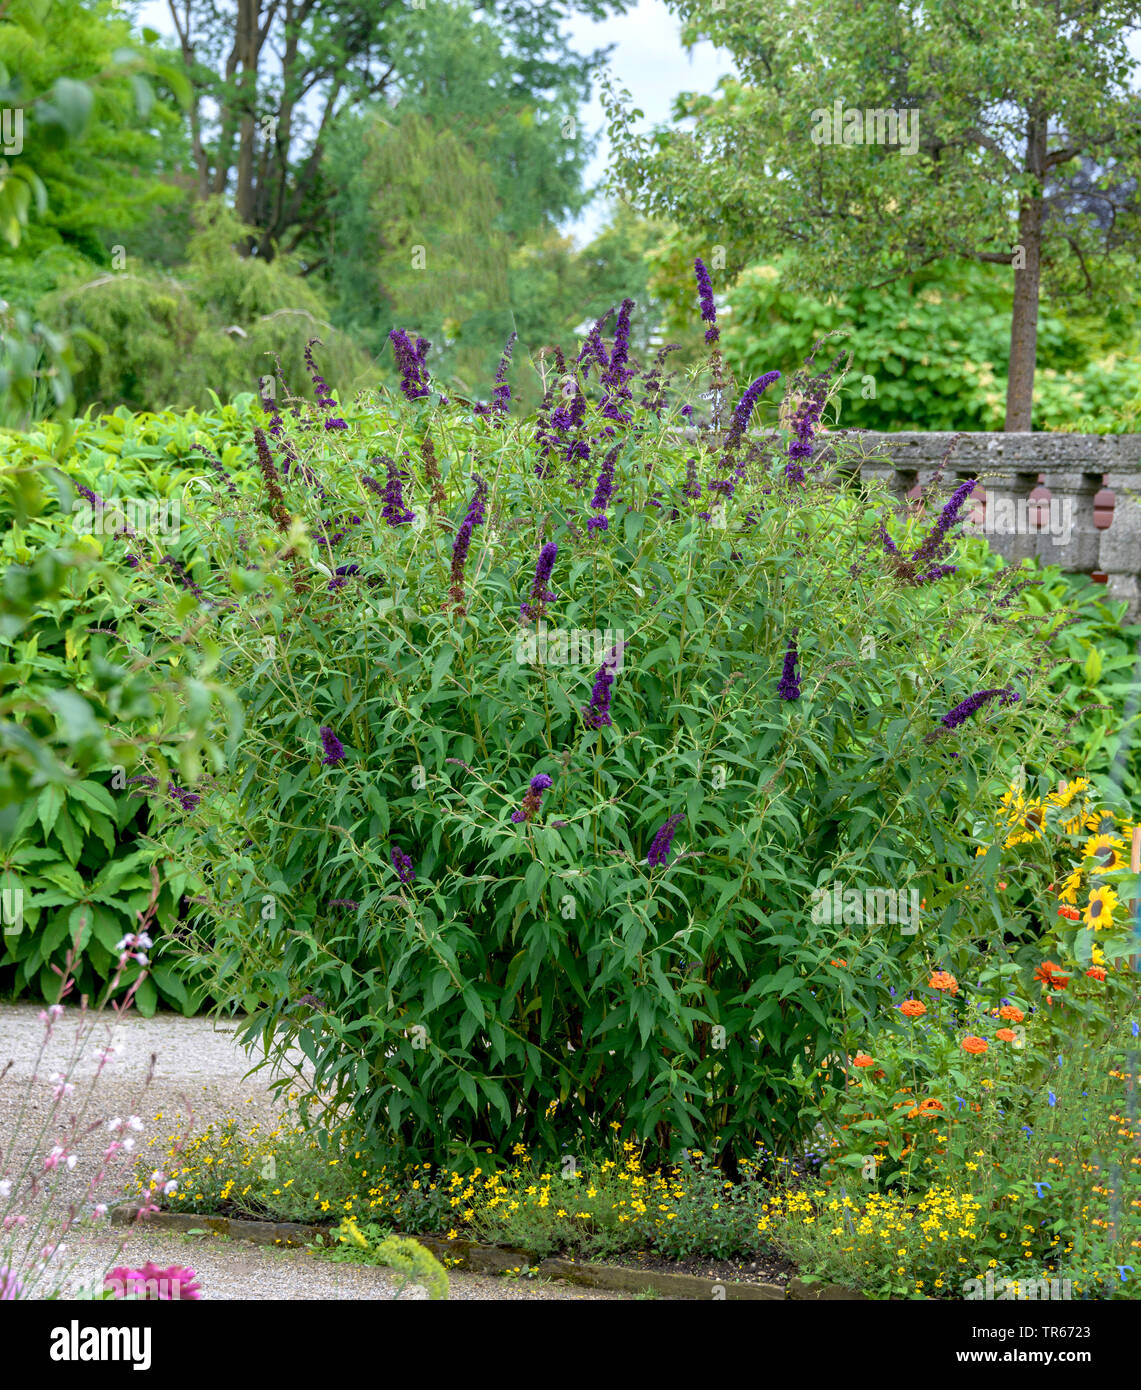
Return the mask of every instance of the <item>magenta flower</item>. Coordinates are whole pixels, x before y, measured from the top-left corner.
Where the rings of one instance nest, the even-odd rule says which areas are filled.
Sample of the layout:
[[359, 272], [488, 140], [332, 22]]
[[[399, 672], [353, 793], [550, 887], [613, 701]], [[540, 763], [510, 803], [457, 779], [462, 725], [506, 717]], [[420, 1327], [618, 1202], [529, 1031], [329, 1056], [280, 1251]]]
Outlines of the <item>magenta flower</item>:
[[131, 1299], [155, 1301], [201, 1300], [201, 1295], [195, 1271], [187, 1267], [173, 1266], [162, 1268], [148, 1261], [139, 1269], [116, 1267], [105, 1276], [104, 1283], [112, 1292], [116, 1299]]

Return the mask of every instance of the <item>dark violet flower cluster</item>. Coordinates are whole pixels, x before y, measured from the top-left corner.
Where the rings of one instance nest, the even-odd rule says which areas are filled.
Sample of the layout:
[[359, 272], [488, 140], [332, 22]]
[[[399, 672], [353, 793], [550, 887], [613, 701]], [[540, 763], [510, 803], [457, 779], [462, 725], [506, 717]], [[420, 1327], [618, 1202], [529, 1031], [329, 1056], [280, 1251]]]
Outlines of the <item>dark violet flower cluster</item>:
[[783, 664], [781, 680], [778, 686], [778, 694], [782, 700], [791, 701], [798, 699], [801, 693], [800, 679], [796, 669], [798, 657], [795, 631], [786, 652]]
[[597, 480], [596, 489], [590, 505], [598, 513], [587, 520], [587, 531], [608, 529], [608, 520], [604, 513], [610, 502], [614, 489], [614, 476], [617, 457], [621, 446], [616, 444], [609, 452], [605, 458]]
[[[599, 412], [604, 418], [621, 423], [628, 423], [633, 417], [621, 409], [621, 402], [633, 399], [627, 383], [635, 370], [628, 365], [631, 314], [636, 302], [628, 298], [622, 301], [615, 330], [614, 344], [609, 363], [601, 373], [601, 382], [607, 390]], [[608, 428], [605, 433], [613, 434], [613, 430]]]
[[921, 584], [934, 582], [956, 571], [956, 566], [940, 562], [951, 552], [953, 538], [952, 531], [964, 521], [961, 513], [978, 482], [972, 478], [960, 483], [936, 520], [930, 532], [909, 557], [905, 558], [900, 554], [884, 523], [880, 522], [877, 535], [897, 576], [908, 584]]
[[545, 587], [549, 581], [558, 552], [558, 545], [552, 541], [543, 546], [537, 563], [528, 601], [523, 603], [520, 610], [521, 621], [536, 621], [544, 615], [546, 604], [555, 600], [556, 595]]
[[94, 508], [98, 510], [104, 508], [106, 504], [104, 500], [90, 488], [81, 484], [76, 486], [76, 492], [81, 496]]
[[458, 614], [465, 612], [464, 601], [464, 571], [474, 527], [485, 522], [488, 485], [479, 474], [472, 474], [477, 486], [464, 519], [457, 533], [452, 552], [450, 597]]
[[346, 586], [348, 576], [357, 575], [360, 571], [358, 564], [352, 563], [337, 567], [334, 576], [329, 582], [327, 587], [329, 592], [334, 592]]
[[386, 460], [387, 476], [387, 484], [383, 494], [385, 503], [381, 513], [390, 528], [415, 521], [415, 514], [405, 506], [402, 489], [404, 482], [408, 480], [408, 474], [400, 469], [394, 460], [390, 458]]
[[169, 567], [176, 583], [185, 590], [201, 600], [206, 600], [206, 595], [193, 579], [184, 565], [174, 556], [166, 554], [159, 563]]
[[957, 727], [991, 700], [998, 699], [1000, 705], [1009, 705], [1020, 700], [1021, 696], [1009, 686], [1001, 688], [991, 689], [976, 692], [961, 702], [943, 716], [940, 722], [946, 729], [952, 729]]
[[416, 877], [411, 859], [398, 848], [394, 846], [391, 851], [390, 860], [401, 884], [410, 884]]
[[961, 524], [963, 519], [960, 514], [963, 508], [977, 484], [977, 479], [971, 478], [961, 482], [942, 510], [931, 531], [910, 558], [912, 564], [919, 567], [927, 563], [940, 560], [949, 552], [951, 545], [949, 534], [953, 528]]
[[345, 760], [345, 748], [332, 729], [326, 726], [320, 726], [319, 731], [324, 753], [322, 764], [332, 766], [336, 766]]
[[513, 331], [506, 344], [495, 375], [496, 384], [493, 390], [493, 409], [497, 412], [502, 414], [507, 412], [511, 396], [510, 388], [505, 379], [511, 359], [512, 349], [517, 337], [517, 333]]
[[753, 382], [742, 396], [734, 412], [725, 440], [725, 454], [731, 454], [743, 439], [752, 413], [761, 394], [782, 375], [779, 371], [775, 370], [764, 374]]
[[793, 437], [788, 446], [788, 459], [785, 470], [788, 481], [795, 484], [803, 483], [806, 477], [804, 463], [812, 458], [813, 443], [823, 409], [827, 386], [826, 376], [819, 376], [809, 382], [792, 422]]
[[606, 371], [611, 362], [602, 340], [602, 329], [615, 312], [613, 306], [598, 319], [589, 332], [576, 359], [576, 364], [583, 364], [583, 377], [588, 377], [592, 363], [598, 365], [600, 376]]
[[194, 443], [191, 448], [203, 454], [208, 465], [224, 485], [231, 496], [236, 496], [236, 488], [230, 476], [227, 472], [219, 458], [203, 445], [199, 443]]
[[705, 342], [712, 344], [719, 340], [719, 330], [716, 324], [716, 311], [711, 280], [708, 270], [700, 258], [695, 258], [694, 264], [698, 289], [702, 320], [711, 325], [705, 334]]
[[328, 385], [318, 371], [312, 352], [313, 345], [322, 343], [320, 339], [314, 338], [308, 342], [303, 354], [314, 385], [317, 406], [327, 413], [324, 425], [326, 430], [347, 428], [346, 422], [338, 417], [328, 415], [327, 411], [337, 408], [337, 403], [330, 394]]
[[594, 730], [613, 725], [610, 713], [611, 690], [619, 658], [619, 647], [614, 647], [605, 657], [596, 675], [589, 702], [582, 711], [586, 728]]
[[173, 782], [168, 785], [167, 792], [177, 803], [184, 812], [193, 811], [202, 799], [200, 795], [179, 787]]
[[520, 807], [511, 814], [511, 821], [518, 824], [531, 821], [541, 808], [542, 793], [553, 785], [552, 779], [549, 775], [541, 773], [532, 777], [528, 790]]
[[654, 837], [647, 855], [647, 864], [651, 867], [664, 867], [668, 862], [671, 850], [672, 841], [678, 826], [685, 818], [684, 813], [676, 813], [670, 817], [659, 829]]
[[397, 365], [401, 373], [401, 389], [407, 400], [411, 401], [428, 396], [430, 379], [425, 360], [430, 342], [418, 337], [414, 346], [404, 330], [392, 329], [388, 336], [393, 345]]

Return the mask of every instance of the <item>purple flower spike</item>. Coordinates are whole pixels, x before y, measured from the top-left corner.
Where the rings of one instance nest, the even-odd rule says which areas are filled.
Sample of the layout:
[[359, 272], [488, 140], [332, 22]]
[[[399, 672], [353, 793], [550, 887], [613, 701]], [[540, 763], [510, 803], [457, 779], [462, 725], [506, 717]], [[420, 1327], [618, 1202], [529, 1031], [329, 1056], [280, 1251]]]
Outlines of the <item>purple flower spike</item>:
[[926, 562], [940, 560], [950, 551], [948, 533], [961, 522], [960, 513], [979, 480], [972, 478], [961, 483], [942, 510], [930, 533], [910, 558], [912, 565], [919, 566]]
[[537, 564], [528, 602], [521, 605], [521, 621], [536, 621], [544, 615], [546, 604], [555, 600], [556, 595], [546, 588], [558, 553], [558, 545], [549, 541], [542, 549]]
[[1019, 701], [1021, 696], [1009, 687], [984, 690], [973, 694], [961, 702], [941, 718], [941, 724], [948, 729], [956, 728], [986, 704], [997, 698], [1001, 705], [1008, 705]]
[[603, 661], [596, 676], [588, 706], [583, 708], [584, 723], [588, 729], [596, 730], [604, 726], [612, 726], [610, 714], [611, 689], [619, 657], [619, 647], [614, 647]]
[[796, 670], [798, 656], [795, 632], [786, 652], [783, 665], [781, 681], [778, 686], [778, 694], [781, 699], [788, 701], [796, 700], [800, 697], [801, 691], [799, 676]]
[[684, 813], [677, 813], [669, 818], [659, 829], [655, 835], [650, 847], [647, 858], [647, 864], [651, 867], [663, 867], [667, 864], [670, 854], [672, 841], [678, 825], [685, 818]]
[[430, 345], [424, 338], [418, 338], [414, 347], [404, 330], [392, 329], [389, 334], [398, 368], [401, 372], [401, 389], [407, 400], [412, 401], [429, 395], [429, 375], [425, 361], [427, 351]]
[[705, 342], [712, 344], [719, 340], [719, 331], [716, 325], [716, 312], [710, 275], [701, 258], [696, 258], [694, 264], [698, 289], [702, 320], [711, 325], [705, 335]]
[[553, 784], [552, 778], [546, 774], [541, 773], [532, 777], [529, 788], [519, 809], [512, 813], [511, 818], [512, 822], [517, 823], [530, 822], [534, 816], [541, 808], [541, 800], [543, 792], [550, 788]]
[[753, 411], [759, 398], [767, 388], [780, 378], [781, 373], [775, 370], [764, 374], [755, 380], [744, 393], [735, 410], [725, 441], [725, 452], [732, 452], [743, 438]]
[[344, 747], [331, 728], [321, 725], [319, 732], [324, 751], [323, 765], [335, 766], [345, 760], [345, 752]]
[[399, 468], [395, 461], [390, 458], [387, 462], [387, 485], [384, 491], [385, 504], [381, 513], [390, 528], [415, 521], [415, 514], [404, 505], [402, 486], [409, 476]]
[[397, 847], [393, 847], [390, 856], [390, 861], [401, 883], [406, 884], [410, 883], [416, 878], [411, 859]]

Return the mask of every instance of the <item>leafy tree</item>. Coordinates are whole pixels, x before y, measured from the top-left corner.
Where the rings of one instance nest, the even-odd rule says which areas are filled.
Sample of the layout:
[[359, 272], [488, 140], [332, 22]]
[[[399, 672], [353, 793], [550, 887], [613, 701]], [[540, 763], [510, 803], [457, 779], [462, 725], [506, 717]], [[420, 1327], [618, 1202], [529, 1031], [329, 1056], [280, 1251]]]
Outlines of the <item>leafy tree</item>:
[[[268, 259], [281, 249], [294, 251], [324, 230], [329, 189], [324, 172], [324, 154], [342, 116], [380, 99], [393, 100], [399, 92], [402, 63], [415, 61], [423, 46], [425, 31], [434, 25], [425, 0], [411, 10], [400, 0], [238, 0], [235, 10], [223, 10], [210, 0], [168, 0], [184, 68], [195, 89], [189, 117], [198, 197], [232, 192], [238, 218], [260, 229], [248, 249]], [[587, 91], [587, 74], [601, 54], [577, 55], [559, 32], [566, 8], [528, 0], [499, 0], [482, 8], [512, 33], [528, 91]], [[571, 0], [568, 8], [597, 17], [626, 7], [630, 0]]]
[[723, 82], [719, 97], [679, 97], [677, 115], [695, 117], [695, 128], [660, 130], [648, 138], [633, 134], [628, 100], [610, 90], [607, 96], [615, 148], [614, 179], [645, 211], [670, 218], [728, 248], [737, 269], [754, 257], [794, 251], [788, 271], [800, 288], [844, 288], [908, 276], [943, 259], [965, 259], [1007, 266], [1012, 288], [1006, 430], [1030, 429], [1041, 294], [1112, 298], [1134, 265], [1141, 234], [1136, 182], [1141, 170], [1141, 126], [1127, 37], [1141, 25], [1141, 6], [1128, 0], [1069, 0], [998, 7], [984, 0], [958, 0], [937, 5], [870, 0], [845, 8], [842, 24], [826, 0], [744, 0], [720, 9], [698, 0], [669, 0], [685, 21], [684, 40], [711, 39], [732, 51], [741, 77]]

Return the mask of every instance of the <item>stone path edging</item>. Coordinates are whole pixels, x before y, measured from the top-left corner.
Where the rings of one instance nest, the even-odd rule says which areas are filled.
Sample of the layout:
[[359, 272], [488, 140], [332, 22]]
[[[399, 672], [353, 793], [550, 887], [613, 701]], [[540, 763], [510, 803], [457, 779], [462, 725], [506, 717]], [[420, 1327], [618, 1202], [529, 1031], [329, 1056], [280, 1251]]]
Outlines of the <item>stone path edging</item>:
[[[787, 1287], [773, 1284], [713, 1280], [696, 1276], [550, 1258], [538, 1260], [527, 1250], [457, 1239], [449, 1240], [421, 1234], [413, 1237], [438, 1258], [448, 1258], [451, 1267], [469, 1272], [496, 1275], [515, 1268], [537, 1268], [538, 1276], [606, 1290], [636, 1292], [651, 1288], [665, 1297], [687, 1300], [836, 1301], [844, 1300], [867, 1301], [864, 1294], [837, 1284], [809, 1284], [794, 1277]], [[195, 1229], [266, 1245], [292, 1245], [327, 1244], [331, 1228], [288, 1222], [274, 1222], [161, 1211], [146, 1218], [146, 1226], [185, 1233]], [[139, 1207], [126, 1203], [112, 1210], [113, 1225], [134, 1225]]]

